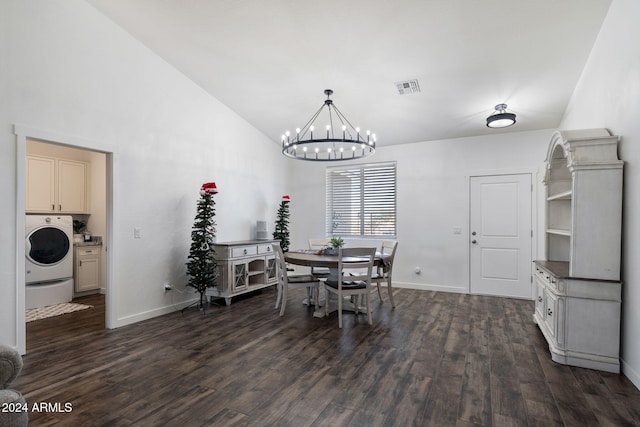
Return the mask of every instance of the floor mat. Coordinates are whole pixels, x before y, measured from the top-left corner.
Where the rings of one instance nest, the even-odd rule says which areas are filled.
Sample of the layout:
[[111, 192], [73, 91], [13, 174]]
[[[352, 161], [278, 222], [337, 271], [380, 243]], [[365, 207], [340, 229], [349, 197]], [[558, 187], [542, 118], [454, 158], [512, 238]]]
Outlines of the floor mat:
[[26, 322], [29, 322], [61, 315], [91, 308], [94, 306], [67, 302], [39, 308], [29, 309], [26, 310]]

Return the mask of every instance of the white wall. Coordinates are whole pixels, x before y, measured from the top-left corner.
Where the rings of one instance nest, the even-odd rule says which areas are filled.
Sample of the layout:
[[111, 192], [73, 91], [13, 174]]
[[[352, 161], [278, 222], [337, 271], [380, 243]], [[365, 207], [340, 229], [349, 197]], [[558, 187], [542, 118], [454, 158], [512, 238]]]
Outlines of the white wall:
[[[458, 292], [467, 292], [469, 287], [468, 257], [469, 243], [468, 205], [469, 201], [468, 176], [476, 174], [534, 172], [533, 180], [542, 192], [541, 177], [546, 152], [553, 130], [531, 132], [511, 133], [498, 132], [490, 136], [433, 141], [379, 148], [375, 154], [359, 162], [397, 161], [397, 237], [399, 244], [394, 267], [394, 281], [400, 287]], [[294, 161], [295, 186], [291, 194], [291, 249], [306, 247], [308, 238], [325, 237], [325, 172], [327, 165], [303, 161]], [[453, 235], [453, 227], [462, 227], [462, 235]], [[414, 273], [415, 266], [422, 269], [420, 276]], [[375, 240], [372, 245], [379, 245]]]
[[[114, 217], [113, 244], [109, 249], [113, 258], [110, 291], [115, 298], [115, 327], [173, 310], [193, 294], [164, 293], [162, 283], [168, 280], [180, 287], [186, 284], [186, 262], [200, 184], [216, 180], [220, 192], [216, 197], [218, 241], [251, 238], [251, 229], [258, 218], [273, 223], [280, 198], [285, 191], [286, 163], [275, 144], [83, 1], [75, 0], [5, 0], [0, 5], [0, 194], [3, 200], [0, 213], [0, 342], [20, 347], [19, 336], [25, 325], [16, 324], [17, 307], [16, 280], [24, 247], [15, 237], [23, 208], [16, 205], [21, 196], [16, 191], [18, 166], [23, 159], [15, 158], [19, 145], [13, 131], [13, 123], [32, 133], [55, 135], [54, 139], [113, 154], [114, 172]], [[142, 239], [133, 239], [133, 227], [142, 227]]]
[[640, 3], [636, 0], [614, 0], [571, 100], [561, 124], [561, 129], [608, 128], [613, 134], [621, 136], [619, 155], [625, 162], [623, 208], [623, 271], [622, 370], [640, 389], [640, 303], [640, 242], [638, 238], [640, 233], [640, 139], [640, 29], [637, 24], [640, 17]]

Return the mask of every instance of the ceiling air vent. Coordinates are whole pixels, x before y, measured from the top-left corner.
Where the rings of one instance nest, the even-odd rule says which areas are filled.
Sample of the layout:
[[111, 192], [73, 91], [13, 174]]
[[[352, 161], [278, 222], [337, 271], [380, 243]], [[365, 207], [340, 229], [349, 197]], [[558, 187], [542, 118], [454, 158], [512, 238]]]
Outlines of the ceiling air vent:
[[415, 93], [419, 93], [420, 89], [419, 84], [417, 79], [400, 82], [395, 83], [399, 94], [400, 95], [410, 94]]

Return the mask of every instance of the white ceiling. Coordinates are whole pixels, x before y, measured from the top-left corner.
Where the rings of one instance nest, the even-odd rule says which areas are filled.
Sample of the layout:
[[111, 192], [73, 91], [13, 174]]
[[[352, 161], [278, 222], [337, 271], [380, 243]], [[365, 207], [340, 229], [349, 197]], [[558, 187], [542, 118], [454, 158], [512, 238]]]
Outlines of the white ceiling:
[[[183, 0], [88, 0], [93, 6], [277, 143], [282, 133], [303, 126], [325, 100], [324, 89], [334, 89], [333, 102], [353, 124], [376, 132], [379, 146], [505, 132], [557, 128], [612, 0]], [[500, 130], [488, 129], [485, 120], [496, 104], [505, 102], [517, 116], [516, 126]], [[395, 82], [418, 78], [421, 90], [419, 94], [397, 95]]]

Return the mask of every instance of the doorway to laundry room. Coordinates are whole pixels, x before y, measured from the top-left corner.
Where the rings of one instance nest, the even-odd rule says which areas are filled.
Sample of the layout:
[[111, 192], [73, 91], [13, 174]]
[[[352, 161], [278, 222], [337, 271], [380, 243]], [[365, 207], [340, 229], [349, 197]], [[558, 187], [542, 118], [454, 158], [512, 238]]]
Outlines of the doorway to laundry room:
[[[26, 341], [27, 352], [40, 347], [49, 340], [72, 339], [74, 334], [83, 333], [105, 328], [107, 281], [107, 247], [109, 227], [107, 202], [108, 153], [26, 137], [25, 175], [25, 249], [26, 267], [25, 271]], [[54, 252], [59, 254], [46, 263], [42, 258]]]

